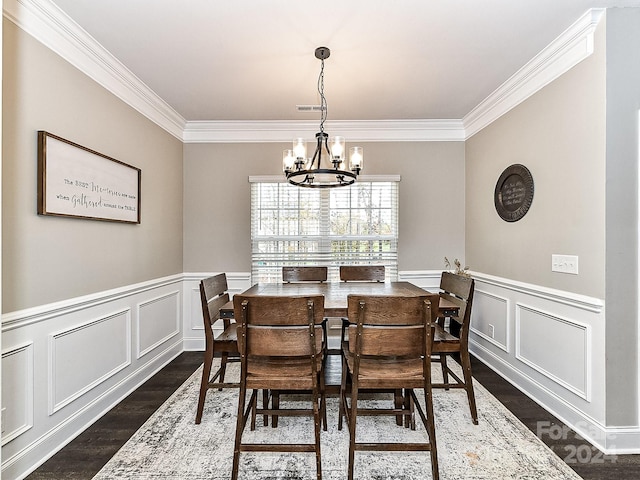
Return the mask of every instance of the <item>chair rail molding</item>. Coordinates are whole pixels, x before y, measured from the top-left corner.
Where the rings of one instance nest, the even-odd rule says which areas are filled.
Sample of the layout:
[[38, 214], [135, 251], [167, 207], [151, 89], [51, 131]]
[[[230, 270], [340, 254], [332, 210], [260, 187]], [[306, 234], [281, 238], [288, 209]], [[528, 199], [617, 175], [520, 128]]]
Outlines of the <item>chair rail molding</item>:
[[470, 274], [476, 279], [481, 281], [486, 284], [502, 287], [510, 290], [545, 299], [554, 302], [560, 303], [594, 313], [602, 313], [604, 306], [604, 301], [597, 298], [554, 289], [503, 278], [472, 271]]
[[427, 270], [423, 271], [398, 271], [398, 281], [406, 281], [412, 283], [417, 286], [425, 289], [429, 291], [438, 291], [439, 289], [440, 279], [442, 274], [442, 270]]
[[87, 295], [7, 313], [2, 315], [2, 331], [6, 332], [32, 324], [48, 320], [54, 317], [67, 314], [130, 296], [173, 284], [181, 284], [183, 277], [183, 273], [151, 280]]

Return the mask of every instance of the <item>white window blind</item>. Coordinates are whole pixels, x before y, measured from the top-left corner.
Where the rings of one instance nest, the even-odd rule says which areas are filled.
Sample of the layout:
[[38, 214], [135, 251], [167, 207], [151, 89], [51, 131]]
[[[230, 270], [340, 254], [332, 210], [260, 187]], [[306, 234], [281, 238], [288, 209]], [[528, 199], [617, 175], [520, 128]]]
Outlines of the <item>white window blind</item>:
[[281, 282], [281, 266], [329, 266], [329, 281], [339, 281], [339, 265], [384, 265], [388, 280], [397, 280], [398, 210], [398, 195], [399, 181], [359, 181], [349, 187], [322, 189], [299, 188], [286, 183], [258, 181], [251, 183], [251, 232], [252, 254], [252, 282]]

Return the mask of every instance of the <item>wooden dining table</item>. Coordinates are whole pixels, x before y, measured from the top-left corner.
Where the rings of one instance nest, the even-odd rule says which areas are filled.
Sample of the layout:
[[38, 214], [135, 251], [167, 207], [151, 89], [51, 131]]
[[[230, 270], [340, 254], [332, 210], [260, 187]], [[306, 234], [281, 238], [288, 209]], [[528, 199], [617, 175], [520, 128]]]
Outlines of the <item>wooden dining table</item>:
[[[347, 317], [347, 299], [349, 294], [396, 296], [416, 296], [425, 295], [429, 292], [409, 282], [403, 281], [396, 282], [335, 282], [315, 283], [311, 282], [305, 283], [257, 283], [247, 290], [241, 295], [258, 296], [287, 296], [310, 295], [324, 295], [324, 317]], [[452, 302], [441, 297], [439, 307], [439, 316], [445, 317], [454, 316], [458, 313], [458, 306]], [[233, 303], [229, 302], [220, 309], [220, 317], [225, 318], [233, 318]]]

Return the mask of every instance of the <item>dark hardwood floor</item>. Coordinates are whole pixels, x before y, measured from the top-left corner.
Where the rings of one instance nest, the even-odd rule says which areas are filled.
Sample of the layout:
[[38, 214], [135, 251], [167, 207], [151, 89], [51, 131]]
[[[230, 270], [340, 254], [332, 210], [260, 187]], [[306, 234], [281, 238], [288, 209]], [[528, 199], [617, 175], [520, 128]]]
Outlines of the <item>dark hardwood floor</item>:
[[[51, 479], [79, 480], [91, 479], [100, 469], [168, 397], [200, 366], [203, 356], [201, 352], [184, 352], [178, 357], [40, 467], [26, 478], [30, 480]], [[610, 457], [604, 455], [563, 425], [559, 421], [482, 363], [474, 359], [473, 368], [474, 377], [494, 395], [532, 431], [538, 435], [556, 454], [564, 460], [583, 478], [588, 480], [621, 479], [640, 479], [640, 455], [626, 455]]]

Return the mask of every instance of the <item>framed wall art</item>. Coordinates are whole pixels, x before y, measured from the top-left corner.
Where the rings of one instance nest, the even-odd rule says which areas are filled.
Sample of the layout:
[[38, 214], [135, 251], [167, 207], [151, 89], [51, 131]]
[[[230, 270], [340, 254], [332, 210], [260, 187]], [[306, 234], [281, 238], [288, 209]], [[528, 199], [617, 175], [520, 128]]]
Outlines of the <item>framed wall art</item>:
[[494, 201], [496, 210], [499, 216], [504, 220], [508, 222], [514, 222], [520, 220], [528, 211], [532, 203], [534, 191], [534, 185], [533, 178], [529, 170], [523, 165], [515, 164], [506, 168], [500, 176], [496, 184], [494, 192]]
[[140, 224], [140, 214], [141, 169], [132, 166], [47, 132], [38, 131], [38, 214], [106, 221]]

